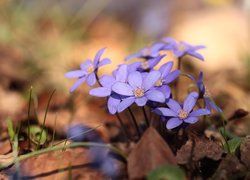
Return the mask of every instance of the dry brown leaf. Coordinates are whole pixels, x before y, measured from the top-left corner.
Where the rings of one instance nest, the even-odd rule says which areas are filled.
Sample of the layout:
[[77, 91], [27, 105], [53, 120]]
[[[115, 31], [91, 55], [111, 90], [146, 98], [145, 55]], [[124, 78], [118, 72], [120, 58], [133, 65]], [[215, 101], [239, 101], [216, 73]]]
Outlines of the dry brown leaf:
[[62, 180], [71, 178], [74, 179], [84, 179], [88, 180], [97, 179], [105, 179], [103, 174], [98, 171], [89, 167], [92, 161], [90, 157], [91, 157], [88, 150], [81, 148], [77, 148], [75, 149], [70, 149], [63, 151], [52, 152], [35, 157], [30, 158], [22, 162], [21, 163], [22, 176], [29, 177], [33, 177], [37, 179], [41, 179], [46, 180], [55, 179]]
[[[193, 140], [188, 140], [185, 145], [182, 146], [177, 152], [177, 158], [178, 164], [185, 164], [189, 163], [190, 160], [195, 161], [198, 161], [206, 157], [207, 158], [214, 160], [218, 160], [221, 159], [221, 158], [223, 151], [221, 146], [216, 142], [203, 138], [197, 139], [197, 138], [192, 141]], [[190, 155], [193, 158], [191, 159], [190, 159]]]
[[0, 142], [0, 155], [6, 154], [7, 153], [11, 151], [11, 145], [9, 140], [7, 140], [3, 142]]
[[242, 143], [240, 147], [241, 157], [241, 161], [246, 165], [249, 170], [250, 170], [250, 155], [249, 157], [250, 153], [250, 136], [248, 136]]
[[140, 179], [144, 177], [152, 170], [161, 165], [165, 164], [169, 164], [176, 165], [176, 159], [173, 153], [168, 145], [153, 127], [149, 127], [145, 132], [138, 143], [135, 146], [135, 147], [130, 154], [128, 158], [128, 174], [130, 179]]
[[244, 179], [247, 173], [246, 168], [242, 165], [237, 157], [233, 155], [229, 154], [222, 160], [219, 167], [216, 171], [212, 178], [213, 179]]
[[0, 172], [0, 180], [8, 180], [9, 178], [4, 174]]

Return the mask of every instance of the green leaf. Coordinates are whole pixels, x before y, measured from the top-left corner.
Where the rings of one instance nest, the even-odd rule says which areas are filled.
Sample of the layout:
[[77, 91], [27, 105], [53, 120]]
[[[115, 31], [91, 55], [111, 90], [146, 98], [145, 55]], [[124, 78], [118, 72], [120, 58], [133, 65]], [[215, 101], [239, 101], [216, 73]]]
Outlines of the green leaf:
[[177, 166], [169, 165], [163, 165], [153, 170], [148, 174], [147, 179], [148, 180], [184, 180], [185, 178], [185, 174], [181, 168]]
[[[235, 153], [235, 152], [245, 138], [243, 137], [234, 137], [236, 138], [232, 138], [232, 139], [228, 141], [229, 149], [231, 153]], [[226, 142], [223, 146], [224, 150], [227, 151], [228, 151], [226, 146]]]
[[13, 127], [13, 124], [11, 118], [8, 118], [7, 120], [7, 124], [8, 132], [11, 142], [13, 142], [15, 135], [15, 131]]
[[[42, 145], [47, 141], [47, 137], [48, 137], [47, 131], [44, 130], [42, 131], [42, 128], [36, 125], [30, 125], [32, 126], [28, 127], [30, 132], [30, 137], [29, 137], [30, 139], [33, 143]], [[40, 138], [41, 135], [41, 140]], [[42, 134], [40, 133], [42, 132]], [[40, 143], [39, 141], [40, 139]], [[28, 129], [27, 130], [28, 132]]]

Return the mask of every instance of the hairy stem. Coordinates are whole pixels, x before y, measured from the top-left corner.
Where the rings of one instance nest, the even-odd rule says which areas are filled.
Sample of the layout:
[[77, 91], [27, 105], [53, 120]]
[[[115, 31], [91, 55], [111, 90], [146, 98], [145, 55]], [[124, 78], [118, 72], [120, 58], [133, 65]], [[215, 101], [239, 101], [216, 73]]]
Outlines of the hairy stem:
[[137, 132], [138, 136], [139, 139], [141, 136], [141, 135], [138, 124], [137, 125], [136, 119], [130, 107], [128, 107], [128, 110], [131, 116], [132, 120]]
[[143, 105], [142, 110], [144, 115], [144, 119], [147, 126], [149, 127], [149, 123], [150, 125], [149, 120], [146, 113], [145, 107]]

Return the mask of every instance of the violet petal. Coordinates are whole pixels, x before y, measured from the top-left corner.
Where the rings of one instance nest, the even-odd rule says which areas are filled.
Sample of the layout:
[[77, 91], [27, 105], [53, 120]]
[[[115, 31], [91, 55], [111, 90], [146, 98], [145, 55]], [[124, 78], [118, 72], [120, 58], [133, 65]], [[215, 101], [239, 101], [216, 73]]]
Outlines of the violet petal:
[[96, 67], [100, 59], [100, 58], [106, 49], [107, 48], [103, 48], [99, 50], [96, 55], [94, 59], [94, 66]]
[[107, 88], [103, 87], [99, 87], [97, 88], [91, 89], [89, 92], [90, 95], [98, 97], [106, 97], [110, 95], [111, 94], [111, 90]]
[[198, 117], [189, 117], [185, 119], [184, 118], [184, 122], [192, 124], [196, 123], [198, 121]]
[[71, 92], [75, 91], [77, 87], [78, 88], [86, 79], [86, 76], [85, 76], [81, 78], [76, 81], [71, 88], [70, 91]]
[[168, 129], [172, 129], [177, 127], [183, 123], [183, 121], [178, 118], [171, 118], [167, 121], [166, 128]]
[[133, 97], [129, 97], [127, 98], [122, 100], [120, 104], [118, 106], [118, 111], [119, 113], [123, 111], [128, 107], [134, 103], [135, 102], [135, 98]]
[[144, 106], [146, 104], [147, 100], [147, 98], [145, 97], [139, 97], [141, 98], [137, 98], [135, 99], [135, 103], [139, 106]]
[[146, 92], [146, 96], [149, 100], [157, 102], [161, 102], [161, 103], [165, 102], [165, 96], [161, 91], [155, 90], [148, 90], [150, 91]]
[[149, 72], [145, 78], [144, 77], [143, 84], [144, 90], [146, 91], [148, 90], [155, 85], [156, 81], [160, 78], [161, 74], [159, 71], [152, 71], [150, 72]]
[[133, 96], [134, 94], [133, 95], [133, 90], [131, 86], [130, 86], [126, 83], [120, 82], [116, 82], [112, 87], [111, 89], [115, 92], [120, 95], [129, 96]]
[[96, 76], [94, 72], [90, 73], [87, 77], [87, 80], [86, 81], [89, 86], [93, 86], [96, 82]]
[[128, 82], [131, 87], [133, 87], [133, 89], [135, 89], [139, 87], [139, 89], [142, 85], [142, 76], [140, 72], [136, 71], [133, 72], [128, 75]]
[[86, 73], [84, 71], [80, 70], [73, 70], [75, 71], [70, 71], [65, 74], [65, 77], [68, 78], [78, 78], [85, 75]]
[[188, 113], [193, 109], [196, 103], [198, 97], [198, 93], [194, 92], [193, 92], [189, 94], [185, 100], [183, 106], [183, 110], [187, 112]]
[[179, 115], [174, 111], [170, 109], [166, 108], [161, 107], [163, 108], [157, 108], [153, 111], [160, 115], [166, 116], [169, 117], [176, 117]]

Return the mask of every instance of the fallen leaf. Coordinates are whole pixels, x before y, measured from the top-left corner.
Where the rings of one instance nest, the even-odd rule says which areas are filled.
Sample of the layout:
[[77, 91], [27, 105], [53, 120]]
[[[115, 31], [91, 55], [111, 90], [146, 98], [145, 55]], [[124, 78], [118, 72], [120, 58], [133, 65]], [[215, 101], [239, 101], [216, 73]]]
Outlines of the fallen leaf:
[[7, 140], [3, 142], [0, 142], [0, 155], [6, 154], [7, 153], [11, 151], [11, 145], [9, 140]]
[[223, 153], [223, 150], [221, 146], [216, 142], [203, 138], [196, 138], [192, 141], [193, 140], [188, 140], [185, 145], [183, 145], [177, 152], [177, 156], [176, 154], [178, 164], [186, 164], [190, 162], [190, 160], [194, 161], [198, 161], [206, 157], [207, 158], [214, 160], [220, 160]]
[[247, 173], [247, 171], [244, 165], [240, 163], [239, 159], [234, 155], [230, 154], [228, 154], [222, 161], [213, 176], [212, 179], [244, 179]]
[[176, 165], [176, 159], [173, 153], [168, 145], [153, 127], [149, 127], [145, 132], [138, 143], [137, 143], [132, 151], [129, 155], [128, 160], [128, 174], [130, 179], [139, 179], [143, 178], [148, 175], [149, 172], [157, 167], [161, 165], [169, 164], [172, 165]]
[[250, 170], [250, 155], [249, 157], [250, 153], [250, 136], [247, 136], [246, 138], [242, 143], [240, 147], [241, 161], [246, 165], [249, 170]]
[[8, 180], [9, 178], [4, 174], [0, 172], [0, 180]]
[[30, 178], [37, 178], [45, 180], [56, 179], [61, 179], [59, 180], [68, 179], [84, 179], [88, 180], [97, 179], [105, 179], [103, 174], [97, 170], [90, 167], [92, 160], [88, 150], [81, 148], [74, 149], [70, 149], [62, 151], [52, 152], [35, 157], [30, 158], [21, 162], [21, 173], [23, 177]]

